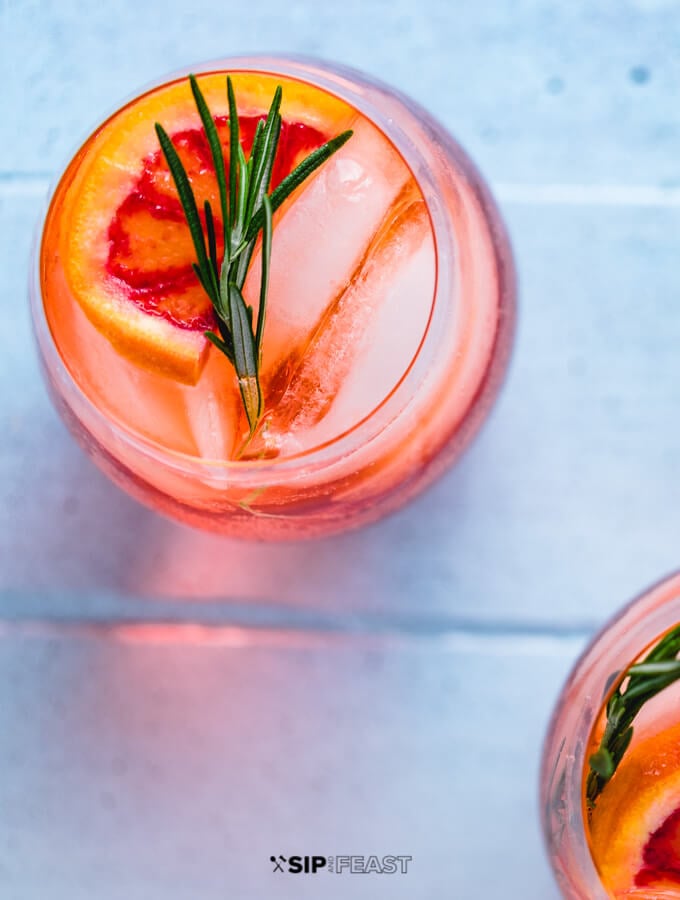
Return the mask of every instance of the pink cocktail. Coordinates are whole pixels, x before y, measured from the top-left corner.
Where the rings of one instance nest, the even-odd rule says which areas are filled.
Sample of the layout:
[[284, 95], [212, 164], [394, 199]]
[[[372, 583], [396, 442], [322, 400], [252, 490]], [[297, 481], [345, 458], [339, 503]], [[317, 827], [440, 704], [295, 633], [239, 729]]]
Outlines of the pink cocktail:
[[[267, 538], [310, 536], [343, 530], [379, 518], [422, 490], [460, 454], [484, 419], [500, 386], [509, 353], [514, 315], [514, 281], [510, 251], [500, 217], [480, 177], [458, 146], [422, 109], [396, 93], [351, 71], [291, 59], [243, 58], [195, 69], [227, 152], [225, 72], [233, 73], [243, 148], [248, 153], [258, 118], [264, 115], [264, 97], [281, 84], [283, 129], [272, 186], [309, 150], [342, 129], [354, 134], [274, 214], [266, 324], [262, 341], [260, 379], [263, 403], [255, 428], [246, 416], [233, 366], [204, 336], [212, 315], [191, 268], [192, 247], [152, 125], [161, 120], [189, 166], [196, 195], [218, 206], [214, 169], [199, 140], [200, 124], [183, 74], [132, 100], [104, 123], [75, 155], [52, 195], [36, 260], [33, 311], [42, 359], [53, 397], [69, 426], [96, 461], [118, 484], [152, 507], [188, 523], [238, 536]], [[259, 240], [242, 290], [246, 302], [256, 308], [262, 266]]]

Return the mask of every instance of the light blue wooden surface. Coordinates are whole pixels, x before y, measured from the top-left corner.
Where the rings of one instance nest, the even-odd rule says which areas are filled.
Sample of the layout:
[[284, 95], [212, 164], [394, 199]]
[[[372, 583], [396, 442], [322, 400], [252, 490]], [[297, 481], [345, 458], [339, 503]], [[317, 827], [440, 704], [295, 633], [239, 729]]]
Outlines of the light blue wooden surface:
[[[680, 374], [680, 138], [678, 120], [680, 4], [663, 0], [628, 2], [343, 2], [160, 3], [0, 0], [0, 72], [4, 99], [0, 128], [0, 712], [0, 897], [15, 900], [294, 898], [555, 898], [541, 849], [536, 814], [536, 770], [542, 734], [561, 681], [587, 635], [631, 595], [678, 565], [680, 432], [677, 426]], [[489, 424], [460, 465], [413, 505], [372, 529], [311, 545], [253, 546], [190, 532], [141, 509], [107, 483], [74, 446], [45, 398], [31, 341], [26, 300], [28, 250], [47, 184], [72, 148], [101, 115], [146, 81], [193, 61], [253, 50], [311, 53], [355, 65], [410, 92], [442, 119], [475, 157], [497, 192], [513, 238], [522, 286], [516, 352], [507, 385]], [[411, 874], [385, 880], [296, 878], [271, 874], [268, 855], [279, 853], [405, 853], [415, 856]]]

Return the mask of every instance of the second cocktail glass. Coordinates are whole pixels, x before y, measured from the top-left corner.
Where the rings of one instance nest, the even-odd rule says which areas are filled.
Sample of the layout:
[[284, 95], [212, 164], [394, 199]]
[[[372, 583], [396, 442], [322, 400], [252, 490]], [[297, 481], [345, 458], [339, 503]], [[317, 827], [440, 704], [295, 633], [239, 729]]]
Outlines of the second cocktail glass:
[[563, 895], [570, 900], [599, 900], [629, 897], [643, 899], [680, 897], [680, 660], [680, 575], [674, 575], [650, 589], [626, 608], [603, 629], [578, 660], [558, 700], [545, 744], [541, 777], [541, 812], [548, 853]]

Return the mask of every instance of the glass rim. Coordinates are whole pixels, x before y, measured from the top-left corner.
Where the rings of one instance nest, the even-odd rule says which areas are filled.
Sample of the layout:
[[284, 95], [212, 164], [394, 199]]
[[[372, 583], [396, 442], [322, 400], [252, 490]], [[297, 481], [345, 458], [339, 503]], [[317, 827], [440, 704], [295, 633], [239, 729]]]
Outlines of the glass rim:
[[[465, 151], [421, 106], [392, 87], [356, 69], [312, 57], [280, 54], [223, 57], [181, 68], [155, 79], [121, 102], [80, 140], [52, 183], [39, 216], [33, 244], [30, 282], [31, 312], [42, 363], [51, 378], [66, 386], [71, 396], [62, 398], [88, 433], [93, 429], [88, 423], [94, 421], [100, 430], [147, 456], [153, 456], [175, 470], [205, 472], [227, 471], [237, 479], [259, 478], [269, 473], [297, 474], [316, 468], [329, 468], [376, 440], [385, 429], [406, 412], [426, 377], [428, 362], [436, 357], [443, 322], [456, 286], [457, 235], [451, 226], [445, 209], [432, 201], [436, 194], [436, 180], [424, 160], [424, 152], [411, 136], [357, 91], [356, 79], [400, 101], [406, 111], [441, 130], [455, 155], [456, 165], [473, 191], [489, 233], [491, 254], [499, 282], [499, 298], [504, 296], [508, 282], [514, 296], [514, 271], [509, 241], [490, 190]], [[325, 442], [281, 458], [237, 460], [210, 459], [175, 450], [141, 434], [100, 409], [75, 379], [57, 346], [48, 323], [41, 290], [40, 267], [43, 231], [54, 197], [73, 158], [95, 131], [132, 101], [155, 89], [193, 73], [201, 74], [215, 71], [249, 71], [284, 75], [321, 88], [341, 98], [376, 125], [399, 153], [418, 185], [425, 200], [435, 247], [435, 283], [427, 325], [414, 355], [398, 381], [381, 402], [353, 426]], [[459, 421], [460, 428], [475, 408], [492, 369], [503, 323], [499, 317], [493, 344], [474, 396]]]

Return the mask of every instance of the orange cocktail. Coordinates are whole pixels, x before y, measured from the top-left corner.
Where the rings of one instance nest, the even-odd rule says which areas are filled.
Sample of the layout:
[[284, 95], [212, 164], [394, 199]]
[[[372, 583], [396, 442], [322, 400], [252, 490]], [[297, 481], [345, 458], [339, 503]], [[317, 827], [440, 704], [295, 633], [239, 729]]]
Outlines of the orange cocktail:
[[[237, 104], [238, 134], [244, 165], [256, 151], [273, 93], [281, 86], [280, 129], [268, 187], [271, 197], [302, 162], [340, 134], [353, 134], [273, 210], [268, 256], [264, 229], [254, 235], [238, 290], [251, 356], [247, 373], [234, 345], [232, 313], [217, 316], [218, 289], [205, 284], [176, 182], [153, 125], [161, 122], [179, 156], [191, 184], [217, 284], [228, 244], [229, 197], [223, 207], [214, 158], [184, 74], [137, 97], [108, 119], [77, 152], [51, 198], [40, 245], [34, 297], [34, 318], [48, 381], [60, 411], [99, 464], [128, 491], [158, 509], [190, 523], [238, 535], [260, 537], [303, 536], [340, 530], [379, 517], [422, 489], [462, 450], [483, 419], [501, 382], [511, 338], [514, 296], [510, 255], [498, 214], [468, 160], [440, 127], [407, 101], [355, 74], [302, 62], [243, 58], [199, 71], [197, 78], [229, 169], [232, 152], [226, 73], [230, 73]], [[263, 277], [267, 284], [266, 319], [258, 314]]]
[[558, 702], [545, 749], [542, 788], [545, 833], [552, 862], [565, 897], [587, 900], [598, 898], [657, 898], [680, 897], [680, 577], [676, 576], [658, 585], [631, 605], [599, 635], [577, 664]]

